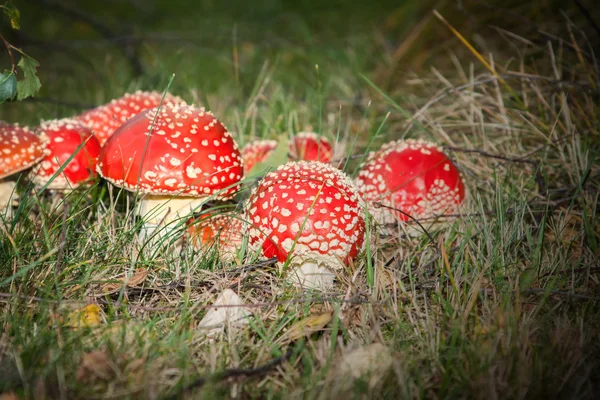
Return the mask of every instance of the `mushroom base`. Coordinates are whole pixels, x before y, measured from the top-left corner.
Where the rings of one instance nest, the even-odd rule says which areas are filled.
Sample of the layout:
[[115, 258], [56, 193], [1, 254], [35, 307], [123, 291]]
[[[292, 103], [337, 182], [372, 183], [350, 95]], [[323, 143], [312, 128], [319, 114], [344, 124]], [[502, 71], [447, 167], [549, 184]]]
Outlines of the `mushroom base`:
[[138, 238], [139, 243], [143, 244], [149, 240], [152, 242], [150, 248], [155, 248], [157, 245], [168, 244], [174, 241], [168, 237], [179, 227], [183, 228], [184, 222], [187, 216], [191, 214], [201, 206], [207, 200], [203, 198], [187, 197], [159, 196], [158, 195], [144, 195], [136, 209], [136, 214], [140, 216], [144, 219], [144, 225], [141, 233]]
[[297, 264], [290, 266], [290, 270], [287, 275], [287, 279], [296, 286], [307, 289], [311, 289], [324, 290], [333, 287], [334, 280], [336, 276], [332, 271], [311, 260], [302, 262], [300, 265]]
[[16, 184], [14, 181], [4, 181], [0, 180], [0, 213], [9, 216], [11, 211], [11, 206], [14, 201], [18, 199], [17, 194], [15, 190]]
[[191, 214], [206, 202], [206, 198], [184, 197], [180, 197], [153, 195], [144, 195], [137, 207], [136, 214], [143, 217], [146, 224], [153, 225], [165, 225], [173, 222], [181, 218]]

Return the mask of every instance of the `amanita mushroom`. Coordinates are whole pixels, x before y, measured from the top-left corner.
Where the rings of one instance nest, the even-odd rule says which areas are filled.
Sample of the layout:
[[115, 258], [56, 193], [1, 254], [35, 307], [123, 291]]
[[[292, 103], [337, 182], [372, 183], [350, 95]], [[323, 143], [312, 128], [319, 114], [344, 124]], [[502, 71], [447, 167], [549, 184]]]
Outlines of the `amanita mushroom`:
[[265, 258], [276, 257], [282, 263], [291, 256], [292, 274], [292, 281], [303, 286], [316, 287], [326, 287], [331, 285], [334, 277], [332, 270], [341, 269], [357, 256], [362, 247], [365, 237], [365, 223], [358, 193], [350, 178], [338, 169], [324, 163], [300, 161], [286, 163], [264, 177], [253, 191], [246, 205], [247, 232], [250, 248], [260, 252]]
[[244, 223], [241, 216], [226, 214], [211, 215], [210, 213], [204, 213], [198, 217], [189, 221], [187, 232], [191, 240], [192, 245], [198, 249], [211, 246], [217, 246], [220, 256], [228, 261], [235, 259], [238, 251], [241, 247], [243, 242], [243, 231]]
[[[78, 120], [93, 131], [102, 146], [113, 133], [118, 128], [129, 119], [143, 111], [153, 108], [158, 107], [164, 94], [157, 92], [153, 92], [137, 91], [132, 94], [127, 94], [108, 103], [85, 112], [76, 118]], [[180, 98], [167, 93], [162, 104], [184, 104], [184, 101]]]
[[293, 159], [297, 160], [314, 161], [319, 161], [324, 163], [328, 163], [332, 160], [333, 148], [332, 143], [325, 137], [312, 132], [301, 132], [296, 134], [290, 144], [290, 153]]
[[274, 140], [258, 140], [247, 143], [242, 149], [241, 154], [244, 161], [244, 169], [247, 174], [255, 165], [265, 160], [270, 156], [277, 146], [277, 142]]
[[[378, 151], [370, 155], [367, 161], [361, 168], [356, 179], [356, 185], [368, 204], [371, 212], [376, 220], [381, 223], [390, 223], [410, 220], [406, 213], [416, 219], [436, 216], [454, 212], [464, 199], [465, 189], [459, 171], [437, 145], [426, 141], [409, 139], [404, 141], [394, 141], [386, 144]], [[402, 210], [402, 212], [383, 207], [378, 207], [377, 203]]]
[[[39, 186], [45, 186], [49, 181], [48, 189], [61, 190], [73, 189], [96, 176], [96, 164], [101, 146], [92, 131], [74, 119], [46, 120], [37, 128], [37, 132], [48, 138], [46, 154], [42, 161], [33, 168], [30, 174], [32, 181]], [[70, 157], [72, 157], [61, 173], [54, 177], [56, 173]]]
[[143, 194], [137, 213], [143, 217], [149, 234], [161, 222], [167, 224], [192, 212], [209, 199], [230, 199], [236, 192], [243, 172], [241, 159], [237, 144], [222, 123], [209, 112], [189, 105], [166, 105], [166, 106], [145, 111], [129, 120], [114, 133], [101, 149], [97, 169], [101, 176], [117, 186]]
[[0, 213], [5, 209], [9, 209], [11, 199], [16, 201], [15, 182], [3, 180], [4, 178], [22, 171], [28, 169], [44, 157], [44, 151], [46, 144], [46, 138], [42, 136], [37, 136], [27, 128], [16, 125], [2, 123], [0, 126]]

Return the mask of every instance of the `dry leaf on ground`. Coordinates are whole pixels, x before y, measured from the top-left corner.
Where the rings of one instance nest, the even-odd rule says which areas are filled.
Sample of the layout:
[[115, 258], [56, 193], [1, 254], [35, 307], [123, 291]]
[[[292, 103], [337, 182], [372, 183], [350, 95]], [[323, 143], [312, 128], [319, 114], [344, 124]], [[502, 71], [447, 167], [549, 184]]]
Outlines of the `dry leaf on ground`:
[[294, 341], [304, 336], [307, 336], [315, 332], [320, 331], [332, 320], [333, 312], [329, 311], [317, 314], [312, 314], [307, 317], [297, 321], [289, 328], [287, 330], [281, 338], [285, 341]]
[[138, 268], [133, 275], [129, 278], [125, 277], [119, 282], [113, 282], [107, 283], [102, 286], [102, 293], [113, 293], [119, 291], [124, 285], [128, 287], [133, 287], [138, 286], [144, 282], [148, 275], [149, 271], [143, 268]]

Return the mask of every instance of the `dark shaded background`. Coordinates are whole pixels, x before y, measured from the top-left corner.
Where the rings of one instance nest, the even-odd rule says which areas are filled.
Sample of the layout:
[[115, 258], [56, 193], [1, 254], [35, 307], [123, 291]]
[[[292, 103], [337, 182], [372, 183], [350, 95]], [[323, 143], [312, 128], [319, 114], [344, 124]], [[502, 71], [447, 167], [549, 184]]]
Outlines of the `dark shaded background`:
[[[177, 73], [171, 91], [185, 95], [192, 88], [202, 93], [235, 92], [240, 102], [248, 97], [265, 66], [274, 66], [274, 78], [282, 82], [295, 95], [302, 96], [307, 86], [314, 86], [316, 63], [323, 75], [335, 75], [338, 70], [350, 71], [352, 77], [364, 72], [386, 90], [402, 84], [410, 72], [419, 72], [433, 65], [440, 69], [440, 54], [451, 50], [468, 57], [466, 50], [457, 40], [431, 13], [436, 8], [483, 53], [510, 48], [510, 43], [500, 38], [511, 35], [525, 38], [533, 43], [561, 42], [556, 27], [568, 38], [567, 21], [586, 31], [594, 47], [598, 42], [597, 9], [591, 0], [565, 1], [552, 0], [525, 2], [511, 0], [500, 2], [469, 1], [389, 0], [362, 2], [340, 1], [297, 1], [269, 0], [253, 2], [238, 0], [223, 1], [135, 0], [80, 1], [70, 0], [22, 0], [14, 2], [21, 11], [21, 31], [12, 31], [7, 20], [3, 18], [0, 28], [7, 39], [38, 60], [43, 87], [38, 97], [25, 103], [43, 103], [47, 116], [64, 116], [106, 101], [127, 91], [139, 88], [164, 90], [172, 73]], [[28, 121], [32, 110], [20, 103], [1, 105], [0, 119]], [[1, 64], [7, 66], [8, 58], [2, 53]]]

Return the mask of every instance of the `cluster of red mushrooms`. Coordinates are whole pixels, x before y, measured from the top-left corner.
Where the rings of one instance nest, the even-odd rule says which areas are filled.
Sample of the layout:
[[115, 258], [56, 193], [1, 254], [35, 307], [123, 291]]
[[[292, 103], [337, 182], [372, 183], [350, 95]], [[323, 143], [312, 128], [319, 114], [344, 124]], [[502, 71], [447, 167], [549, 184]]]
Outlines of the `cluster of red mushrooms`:
[[291, 281], [309, 287], [330, 286], [336, 273], [353, 262], [365, 246], [367, 214], [380, 224], [435, 217], [455, 212], [465, 198], [465, 189], [459, 171], [437, 145], [421, 140], [402, 140], [390, 142], [368, 155], [354, 180], [333, 165], [333, 144], [324, 136], [310, 132], [297, 133], [289, 143], [289, 161], [261, 178], [243, 202], [243, 210], [234, 214], [220, 214], [205, 210], [207, 202], [226, 201], [243, 197], [242, 182], [256, 164], [265, 161], [278, 146], [275, 140], [261, 140], [248, 143], [240, 150], [233, 136], [211, 112], [187, 104], [175, 95], [138, 91], [68, 119], [46, 121], [33, 129], [0, 122], [0, 218], [7, 218], [17, 198], [13, 176], [28, 169], [28, 177], [36, 187], [54, 190], [73, 190], [82, 185], [92, 184], [98, 175], [113, 185], [140, 194], [135, 212], [144, 220], [144, 239], [157, 236], [159, 227], [162, 232], [176, 232], [170, 228], [183, 220], [184, 234], [197, 248], [215, 245], [224, 259], [235, 259], [243, 245], [254, 254], [266, 258], [276, 258]]

